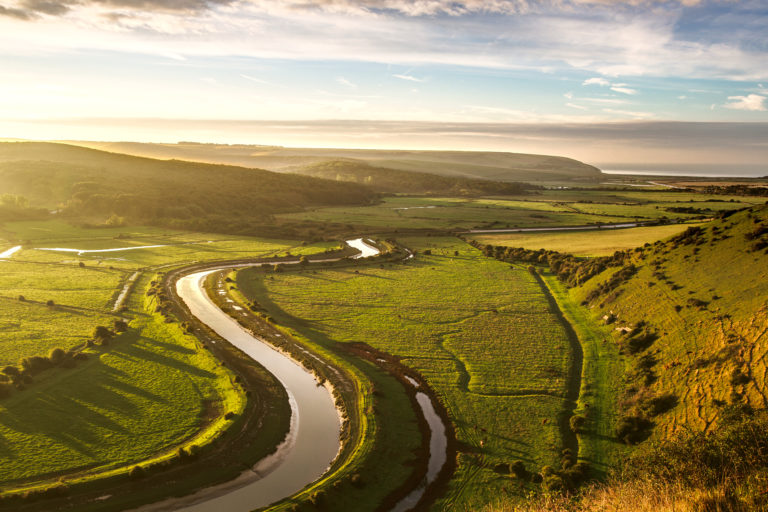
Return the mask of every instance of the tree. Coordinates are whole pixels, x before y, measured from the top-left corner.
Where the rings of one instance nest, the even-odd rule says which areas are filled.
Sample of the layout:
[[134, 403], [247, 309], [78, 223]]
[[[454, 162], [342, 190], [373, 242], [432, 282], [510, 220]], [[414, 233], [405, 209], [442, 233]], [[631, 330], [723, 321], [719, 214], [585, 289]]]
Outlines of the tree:
[[66, 357], [66, 352], [61, 348], [56, 347], [49, 352], [48, 359], [55, 365], [62, 363]]
[[10, 366], [7, 366], [2, 369], [2, 373], [6, 375], [12, 379], [14, 381], [15, 381], [20, 377], [21, 373], [21, 372], [18, 367], [9, 365]]
[[306, 266], [310, 263], [307, 257], [308, 256], [302, 255], [299, 260], [299, 264], [302, 266]]
[[585, 422], [585, 417], [580, 415], [572, 415], [569, 421], [570, 429], [575, 433], [579, 433]]
[[106, 344], [110, 341], [114, 334], [110, 329], [104, 326], [97, 326], [94, 330], [93, 334], [93, 338], [101, 343], [102, 345]]

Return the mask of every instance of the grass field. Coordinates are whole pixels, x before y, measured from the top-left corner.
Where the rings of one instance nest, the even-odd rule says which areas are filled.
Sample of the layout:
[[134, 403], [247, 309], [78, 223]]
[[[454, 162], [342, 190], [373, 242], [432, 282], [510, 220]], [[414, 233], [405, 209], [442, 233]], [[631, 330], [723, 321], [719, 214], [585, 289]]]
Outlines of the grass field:
[[487, 234], [476, 234], [471, 237], [483, 244], [497, 245], [511, 247], [520, 247], [533, 250], [543, 249], [569, 253], [579, 256], [601, 256], [610, 255], [617, 251], [638, 247], [682, 232], [693, 224], [673, 224], [667, 225], [642, 227], [611, 230], [597, 230], [573, 232], [542, 232]]
[[[578, 190], [547, 190], [539, 193], [513, 198], [487, 198], [483, 199], [428, 197], [386, 197], [379, 205], [360, 207], [319, 208], [297, 213], [279, 214], [277, 218], [287, 221], [315, 221], [373, 227], [383, 229], [460, 229], [582, 225], [598, 223], [619, 223], [631, 220], [655, 220], [663, 218], [686, 220], [696, 215], [713, 215], [722, 210], [743, 207], [762, 202], [760, 198], [720, 196], [658, 191], [650, 192]], [[696, 208], [697, 214], [671, 211], [667, 208]]]
[[148, 312], [141, 304], [145, 300], [140, 294], [131, 301], [131, 330], [117, 338], [107, 347], [95, 347], [86, 351], [90, 358], [73, 369], [51, 369], [27, 389], [0, 402], [0, 480], [4, 489], [52, 476], [80, 471], [95, 472], [108, 470], [149, 458], [195, 437], [206, 423], [212, 422], [215, 430], [223, 428], [222, 411], [242, 409], [243, 396], [234, 390], [231, 377], [210, 354], [200, 349], [193, 337], [183, 335], [178, 325], [165, 323], [159, 315]]
[[[179, 231], [150, 227], [86, 228], [75, 226], [63, 221], [53, 220], [49, 221], [31, 221], [6, 223], [2, 231], [9, 247], [20, 243], [24, 248], [13, 256], [13, 261], [28, 261], [50, 263], [78, 264], [82, 262], [89, 267], [102, 267], [127, 270], [166, 265], [178, 265], [208, 260], [262, 257], [283, 255], [289, 251], [294, 255], [309, 254], [335, 247], [338, 243], [322, 242], [305, 245], [299, 240], [274, 240], [251, 237], [239, 237], [216, 234]], [[151, 246], [156, 245], [163, 247], [96, 253], [76, 253], [41, 250], [47, 248], [65, 248], [85, 250], [96, 250]]]
[[454, 423], [462, 449], [459, 468], [448, 493], [436, 506], [461, 510], [479, 506], [509, 486], [509, 480], [491, 469], [497, 464], [522, 460], [532, 469], [556, 462], [562, 443], [556, 417], [564, 409], [565, 377], [570, 359], [565, 331], [550, 310], [541, 288], [531, 274], [487, 258], [474, 249], [453, 238], [404, 239], [405, 244], [419, 251], [429, 248], [433, 255], [421, 256], [411, 263], [388, 266], [275, 274], [266, 279], [257, 271], [240, 271], [237, 285], [266, 307], [279, 324], [288, 326], [311, 340], [319, 337], [336, 342], [361, 341], [403, 358], [402, 362], [420, 372], [436, 391]]
[[[223, 414], [243, 408], [244, 396], [233, 384], [231, 374], [191, 336], [184, 335], [177, 324], [168, 324], [154, 310], [154, 299], [143, 295], [157, 268], [192, 261], [320, 252], [336, 244], [303, 245], [295, 241], [247, 239], [146, 228], [86, 229], [56, 221], [8, 223], [3, 228], [8, 248], [20, 240], [24, 248], [0, 264], [0, 366], [16, 365], [20, 358], [33, 355], [46, 356], [53, 347], [69, 349], [88, 341], [97, 325], [111, 326], [121, 316], [130, 320], [130, 331], [117, 337], [109, 346], [84, 349], [89, 358], [73, 368], [52, 368], [34, 376], [32, 384], [0, 401], [0, 489], [9, 489], [61, 475], [104, 472], [163, 454], [171, 454], [180, 443], [205, 443], [224, 429]], [[164, 245], [179, 243], [187, 244], [112, 253], [94, 253], [80, 257], [75, 254], [43, 251], [34, 247], [72, 247], [80, 249], [105, 249], [135, 245]], [[125, 304], [128, 310], [117, 315], [111, 311], [126, 278], [137, 269], [142, 269]]]

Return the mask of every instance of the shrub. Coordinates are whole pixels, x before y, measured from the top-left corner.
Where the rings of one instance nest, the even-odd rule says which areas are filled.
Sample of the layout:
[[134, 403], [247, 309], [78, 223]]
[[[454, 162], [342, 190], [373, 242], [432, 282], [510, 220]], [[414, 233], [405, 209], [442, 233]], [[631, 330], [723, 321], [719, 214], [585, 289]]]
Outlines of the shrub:
[[118, 333], [127, 331], [128, 327], [128, 325], [126, 321], [122, 319], [117, 319], [115, 320], [114, 321], [114, 328], [115, 332], [119, 332]]
[[516, 460], [511, 464], [510, 469], [513, 474], [519, 479], [523, 480], [529, 478], [529, 473], [524, 464], [521, 460]]
[[18, 300], [22, 302], [26, 301], [25, 296], [23, 295], [19, 295], [18, 298]]
[[99, 341], [103, 345], [107, 345], [108, 343], [115, 334], [108, 328], [104, 326], [98, 326], [94, 329], [93, 336], [92, 334], [94, 340]]
[[35, 375], [46, 369], [50, 368], [52, 364], [50, 360], [44, 357], [38, 356], [32, 356], [23, 358], [20, 362], [20, 365], [24, 373], [31, 375]]
[[53, 365], [58, 365], [62, 363], [68, 354], [61, 348], [58, 347], [53, 349], [49, 353], [48, 358]]
[[496, 473], [503, 474], [509, 474], [510, 472], [510, 465], [506, 463], [499, 463], [494, 466], [494, 470]]
[[617, 432], [618, 439], [627, 444], [636, 444], [646, 439], [649, 434], [649, 430], [653, 427], [653, 423], [649, 420], [641, 416], [633, 415], [621, 417], [618, 425]]
[[55, 302], [51, 299], [49, 299], [46, 303], [47, 306], [51, 307], [55, 306]]
[[21, 370], [17, 367], [8, 365], [10, 366], [7, 366], [2, 369], [2, 373], [6, 375], [12, 379], [13, 380], [15, 380], [19, 378], [21, 374]]
[[570, 429], [575, 433], [579, 433], [584, 424], [586, 420], [585, 416], [577, 415], [572, 415], [569, 421]]

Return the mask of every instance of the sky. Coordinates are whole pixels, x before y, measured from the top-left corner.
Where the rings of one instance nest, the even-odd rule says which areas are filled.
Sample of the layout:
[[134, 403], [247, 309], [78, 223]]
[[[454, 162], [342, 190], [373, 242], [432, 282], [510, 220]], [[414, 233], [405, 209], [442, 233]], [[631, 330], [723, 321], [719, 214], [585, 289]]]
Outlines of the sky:
[[392, 147], [438, 149], [481, 149], [562, 154], [605, 166], [724, 165], [768, 171], [768, 0], [410, 0], [0, 0], [0, 136], [21, 138], [174, 141], [182, 140], [303, 146]]

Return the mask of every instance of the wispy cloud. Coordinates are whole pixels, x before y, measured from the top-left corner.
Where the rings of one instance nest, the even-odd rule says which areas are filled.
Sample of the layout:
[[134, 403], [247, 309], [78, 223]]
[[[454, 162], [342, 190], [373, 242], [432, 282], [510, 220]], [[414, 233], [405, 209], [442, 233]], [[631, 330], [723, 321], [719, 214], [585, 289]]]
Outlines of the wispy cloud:
[[268, 82], [262, 79], [245, 74], [240, 74], [241, 77], [245, 79], [256, 83], [263, 84], [268, 84]]
[[601, 77], [594, 77], [586, 80], [581, 84], [585, 86], [589, 85], [610, 86], [610, 82], [606, 79]]
[[357, 85], [345, 78], [340, 76], [336, 78], [336, 82], [340, 84], [345, 87], [353, 89], [357, 88]]
[[634, 95], [637, 94], [637, 91], [633, 89], [622, 86], [618, 84], [611, 87], [610, 86], [610, 90], [624, 94], [630, 95]]
[[655, 117], [655, 114], [651, 112], [645, 112], [631, 111], [618, 109], [604, 108], [603, 111], [607, 113], [618, 114], [623, 116], [627, 116], [631, 117], [635, 119], [651, 119]]
[[403, 80], [415, 82], [419, 82], [420, 83], [425, 81], [424, 79], [415, 77], [415, 76], [404, 74], [394, 74], [393, 77]]
[[568, 102], [570, 103], [566, 103], [566, 107], [567, 106], [571, 108], [582, 110], [588, 110], [588, 108], [584, 106], [572, 103]]
[[728, 99], [730, 102], [723, 105], [726, 108], [735, 110], [758, 111], [766, 111], [765, 101], [767, 97], [756, 94], [750, 94], [746, 96], [729, 96]]

